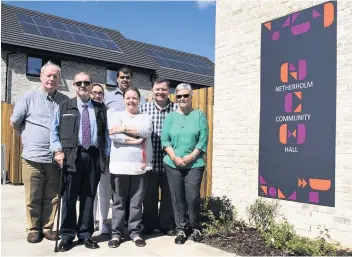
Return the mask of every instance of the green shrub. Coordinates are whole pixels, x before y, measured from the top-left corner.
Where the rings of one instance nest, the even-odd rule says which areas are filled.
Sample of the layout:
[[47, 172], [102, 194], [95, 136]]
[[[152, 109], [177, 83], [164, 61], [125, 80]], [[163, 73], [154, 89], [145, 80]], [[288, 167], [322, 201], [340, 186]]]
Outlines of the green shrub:
[[265, 230], [261, 230], [261, 233], [267, 245], [279, 249], [286, 251], [290, 250], [289, 249], [288, 243], [295, 237], [295, 231], [292, 225], [290, 224], [285, 220], [282, 221], [277, 223], [272, 223], [270, 227], [270, 229]]
[[229, 198], [225, 196], [219, 197], [211, 196], [201, 200], [201, 226], [202, 224], [204, 234], [211, 236], [220, 235], [225, 236], [229, 236], [232, 234], [232, 230], [236, 223], [236, 211]]
[[254, 203], [247, 207], [247, 212], [250, 224], [255, 226], [257, 229], [266, 231], [270, 229], [270, 227], [274, 224], [277, 217], [279, 213], [279, 207], [280, 209], [279, 203], [276, 199], [276, 201], [266, 201], [262, 198], [257, 198]]
[[267, 246], [282, 250], [290, 255], [311, 256], [336, 255], [336, 246], [330, 242], [330, 238], [327, 228], [320, 231], [320, 236], [315, 239], [310, 239], [310, 238], [297, 235], [292, 225], [284, 218], [280, 221], [276, 221], [279, 215], [279, 203], [276, 201], [266, 201], [261, 198], [259, 198], [247, 208], [247, 211], [250, 223], [258, 229]]

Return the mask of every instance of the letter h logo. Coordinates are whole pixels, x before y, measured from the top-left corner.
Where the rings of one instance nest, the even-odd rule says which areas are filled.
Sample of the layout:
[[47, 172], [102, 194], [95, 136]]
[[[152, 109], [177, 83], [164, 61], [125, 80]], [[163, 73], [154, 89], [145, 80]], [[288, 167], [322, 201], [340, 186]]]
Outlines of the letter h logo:
[[287, 62], [282, 64], [281, 66], [280, 75], [281, 82], [286, 83], [289, 81], [289, 75], [297, 81], [301, 81], [305, 79], [306, 78], [307, 70], [307, 65], [306, 60], [299, 60], [298, 63], [298, 68], [291, 63]]

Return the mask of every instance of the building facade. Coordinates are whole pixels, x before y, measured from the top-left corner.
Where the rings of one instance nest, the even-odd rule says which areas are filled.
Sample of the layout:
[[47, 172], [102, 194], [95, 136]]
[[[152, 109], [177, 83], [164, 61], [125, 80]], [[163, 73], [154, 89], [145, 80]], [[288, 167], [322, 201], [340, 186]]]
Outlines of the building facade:
[[[261, 80], [261, 24], [266, 22], [325, 2], [320, 1], [242, 1], [217, 0], [216, 13], [216, 35], [214, 111], [213, 178], [212, 192], [216, 195], [228, 195], [241, 216], [246, 217], [246, 209], [258, 196], [258, 170], [261, 94], [260, 90]], [[281, 212], [295, 228], [299, 234], [314, 237], [319, 235], [320, 226], [327, 228], [332, 238], [347, 246], [351, 246], [352, 218], [352, 90], [351, 82], [352, 78], [352, 1], [342, 0], [337, 2], [337, 76], [336, 131], [335, 198], [335, 207], [329, 207], [291, 201], [280, 200]], [[317, 146], [316, 151], [323, 151]]]
[[39, 76], [41, 67], [49, 60], [53, 61], [62, 68], [62, 78], [60, 91], [70, 96], [74, 95], [72, 81], [75, 74], [81, 71], [87, 72], [91, 75], [94, 82], [104, 85], [108, 91], [115, 90], [117, 85], [117, 70], [124, 66], [131, 68], [133, 75], [132, 82], [135, 87], [139, 88], [144, 96], [149, 97], [152, 81], [158, 76], [169, 80], [172, 88], [182, 82], [190, 83], [195, 89], [214, 85], [214, 64], [208, 58], [167, 48], [125, 38], [119, 31], [100, 27], [60, 17], [13, 6], [1, 3], [2, 14], [1, 19], [1, 73], [2, 77], [1, 90], [1, 100], [13, 104], [24, 92], [40, 86]]

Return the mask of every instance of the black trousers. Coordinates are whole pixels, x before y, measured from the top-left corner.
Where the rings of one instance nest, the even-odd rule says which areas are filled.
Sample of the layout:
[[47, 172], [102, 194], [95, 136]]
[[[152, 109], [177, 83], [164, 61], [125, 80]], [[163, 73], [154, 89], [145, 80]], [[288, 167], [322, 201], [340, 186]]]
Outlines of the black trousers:
[[176, 230], [182, 230], [197, 229], [201, 230], [200, 223], [200, 189], [204, 168], [204, 167], [189, 169], [175, 169], [165, 164], [164, 165], [170, 189], [172, 202], [175, 218]]
[[[143, 228], [142, 223], [142, 204], [144, 199], [145, 193], [145, 186], [147, 182], [146, 174], [136, 175], [129, 175], [111, 174], [111, 186], [113, 194], [112, 219], [112, 238], [122, 238], [124, 230], [124, 223], [126, 212], [129, 209], [128, 226], [128, 231], [129, 235], [132, 240], [139, 235]], [[129, 206], [126, 205], [128, 199]]]
[[[94, 147], [90, 147], [88, 151], [78, 150], [75, 165], [76, 163], [76, 172], [64, 172], [64, 181], [62, 199], [62, 210], [60, 234], [63, 240], [73, 240], [77, 232], [78, 239], [83, 239], [91, 237], [94, 231], [93, 203], [96, 195], [97, 189], [101, 174], [97, 167], [97, 163], [99, 154], [98, 149]], [[79, 210], [79, 217], [77, 223], [76, 204], [78, 196], [80, 201]]]
[[[144, 199], [143, 208], [143, 221], [144, 229], [164, 229], [166, 230], [175, 228], [174, 214], [172, 204], [170, 190], [167, 179], [166, 173], [153, 172], [149, 172], [145, 175], [148, 177], [148, 182], [146, 188], [146, 194]], [[158, 210], [159, 194], [159, 186], [161, 190], [160, 208]]]

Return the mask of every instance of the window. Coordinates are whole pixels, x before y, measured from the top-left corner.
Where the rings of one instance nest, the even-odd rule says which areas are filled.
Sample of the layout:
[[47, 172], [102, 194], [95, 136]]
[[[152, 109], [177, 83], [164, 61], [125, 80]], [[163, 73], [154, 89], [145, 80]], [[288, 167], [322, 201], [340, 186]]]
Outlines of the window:
[[106, 86], [115, 86], [116, 88], [117, 84], [117, 71], [107, 69], [106, 78]]
[[28, 56], [27, 61], [27, 75], [32, 76], [40, 76], [41, 69], [42, 65], [42, 60], [41, 58], [37, 58]]
[[39, 77], [40, 75], [41, 70], [42, 66], [48, 62], [49, 60], [54, 63], [61, 67], [61, 61], [59, 60], [52, 60], [54, 59], [35, 57], [31, 56], [27, 56], [27, 66], [26, 75], [28, 76]]

